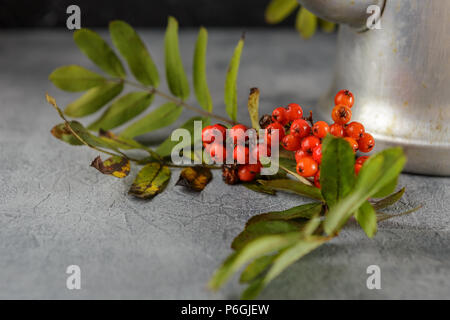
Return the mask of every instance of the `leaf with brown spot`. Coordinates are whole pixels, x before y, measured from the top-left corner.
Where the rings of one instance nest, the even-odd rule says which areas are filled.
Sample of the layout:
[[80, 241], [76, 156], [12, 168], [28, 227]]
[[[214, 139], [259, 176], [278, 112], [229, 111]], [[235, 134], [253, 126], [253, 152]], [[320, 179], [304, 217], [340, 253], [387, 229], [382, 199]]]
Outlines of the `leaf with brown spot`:
[[107, 175], [111, 175], [120, 178], [124, 178], [129, 174], [130, 170], [130, 161], [123, 157], [117, 156], [113, 156], [109, 158], [103, 162], [100, 156], [97, 156], [91, 164], [91, 166], [95, 168], [102, 173]]
[[70, 131], [67, 127], [65, 123], [62, 123], [55, 126], [51, 129], [51, 134], [56, 138], [69, 144], [74, 145], [83, 145], [83, 143], [75, 137], [74, 137]]
[[251, 120], [253, 129], [259, 130], [260, 129], [259, 120], [259, 102], [260, 92], [258, 88], [251, 88], [248, 100], [248, 110]]
[[171, 173], [169, 167], [162, 165], [158, 162], [153, 162], [144, 166], [138, 174], [129, 191], [129, 194], [139, 198], [145, 199], [149, 199], [153, 197], [157, 194], [163, 191], [167, 185], [170, 179]]
[[190, 167], [184, 168], [181, 172], [180, 177], [176, 185], [184, 186], [195, 191], [202, 191], [211, 180], [212, 176], [210, 169], [205, 167], [199, 166]]

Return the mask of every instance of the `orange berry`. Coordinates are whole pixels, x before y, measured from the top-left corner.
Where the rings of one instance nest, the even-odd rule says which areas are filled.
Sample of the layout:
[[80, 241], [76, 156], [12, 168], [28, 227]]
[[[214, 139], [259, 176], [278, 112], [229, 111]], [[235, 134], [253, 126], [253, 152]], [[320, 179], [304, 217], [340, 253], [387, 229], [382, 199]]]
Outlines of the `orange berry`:
[[349, 143], [352, 148], [355, 154], [358, 149], [358, 142], [354, 139], [350, 137], [345, 137], [344, 139]]
[[357, 122], [352, 122], [348, 124], [345, 129], [345, 134], [349, 137], [354, 138], [352, 139], [358, 140], [362, 137], [365, 132], [365, 128], [364, 127], [361, 123]]
[[311, 177], [315, 175], [317, 173], [318, 169], [318, 165], [316, 161], [314, 161], [312, 157], [308, 156], [300, 159], [301, 160], [297, 163], [296, 170], [298, 174], [304, 177]]
[[354, 104], [354, 95], [348, 90], [340, 90], [335, 97], [335, 105], [345, 105], [349, 107], [350, 109]]
[[373, 150], [373, 149], [375, 145], [375, 141], [372, 135], [368, 133], [364, 133], [363, 135], [358, 142], [359, 144], [359, 150], [362, 152], [367, 153]]
[[315, 123], [312, 128], [313, 135], [319, 138], [323, 138], [329, 133], [330, 129], [329, 125], [325, 122], [323, 121], [319, 121]]
[[333, 108], [332, 113], [332, 115], [331, 113], [332, 118], [335, 123], [343, 125], [347, 123], [351, 120], [352, 114], [351, 109], [348, 107], [344, 105], [338, 105]]
[[342, 125], [335, 123], [330, 126], [330, 133], [335, 136], [338, 137], [344, 137], [344, 127]]

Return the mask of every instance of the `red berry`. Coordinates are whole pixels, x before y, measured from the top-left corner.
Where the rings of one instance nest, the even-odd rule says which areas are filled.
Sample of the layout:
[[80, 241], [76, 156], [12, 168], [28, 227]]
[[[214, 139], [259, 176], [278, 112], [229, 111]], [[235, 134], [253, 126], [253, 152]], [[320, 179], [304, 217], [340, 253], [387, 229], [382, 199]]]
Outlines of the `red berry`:
[[277, 107], [272, 113], [272, 120], [281, 124], [284, 125], [288, 122], [289, 122], [286, 112], [286, 109], [282, 107]]
[[344, 105], [338, 105], [333, 108], [332, 113], [331, 115], [334, 122], [342, 125], [347, 123], [351, 120], [352, 114], [351, 109], [348, 107]]
[[215, 133], [215, 128], [211, 125], [210, 125], [203, 128], [202, 133], [202, 141], [207, 144], [211, 143], [215, 140], [214, 131]]
[[352, 122], [348, 124], [345, 129], [345, 134], [349, 137], [354, 138], [352, 139], [358, 140], [362, 137], [365, 132], [365, 128], [364, 127], [361, 123], [357, 122]]
[[349, 107], [350, 109], [354, 104], [354, 95], [348, 90], [340, 90], [335, 97], [335, 105], [344, 105]]
[[362, 166], [365, 162], [366, 161], [371, 157], [368, 156], [362, 156], [358, 158], [357, 159], [355, 163], [357, 164], [361, 164]]
[[237, 161], [238, 164], [245, 164], [249, 162], [249, 148], [242, 145], [238, 145], [234, 148], [233, 155], [233, 159]]
[[311, 155], [315, 147], [317, 147], [321, 143], [319, 138], [318, 138], [314, 136], [309, 136], [305, 138], [304, 138], [301, 144], [301, 146], [302, 150], [310, 155]]
[[248, 182], [253, 181], [261, 170], [261, 165], [259, 164], [248, 164], [244, 165], [240, 165], [238, 169], [238, 176], [241, 181]]
[[344, 127], [342, 125], [335, 123], [330, 126], [330, 133], [335, 136], [338, 137], [344, 137]]
[[283, 126], [279, 123], [275, 122], [267, 126], [265, 130], [265, 140], [266, 144], [271, 145], [271, 139], [273, 131], [274, 130], [278, 130], [278, 135], [279, 141], [277, 142], [281, 142], [285, 135], [285, 131]]
[[270, 157], [271, 155], [271, 148], [267, 144], [261, 143], [252, 148], [250, 155], [250, 162], [260, 161], [260, 155], [263, 156]]
[[375, 141], [372, 135], [368, 133], [364, 133], [362, 137], [360, 139], [358, 143], [359, 143], [359, 150], [362, 152], [367, 153], [373, 150], [373, 149], [375, 145]]
[[320, 189], [321, 188], [320, 181], [320, 170], [318, 170], [314, 177], [314, 185], [318, 188]]
[[353, 150], [353, 151], [355, 154], [358, 149], [358, 142], [354, 139], [350, 137], [345, 137], [344, 139], [348, 142]]
[[299, 119], [301, 119], [303, 115], [303, 111], [300, 105], [299, 105], [295, 103], [290, 103], [287, 108], [286, 110], [286, 114], [288, 121], [293, 121]]
[[226, 159], [226, 148], [221, 144], [217, 143], [213, 143], [210, 148], [210, 155], [213, 161], [217, 163], [224, 163]]
[[360, 164], [355, 164], [354, 170], [355, 168], [355, 174], [358, 175], [362, 167], [362, 165]]
[[322, 156], [322, 144], [321, 144], [317, 146], [313, 149], [313, 151], [312, 156], [315, 161], [319, 164], [321, 164]]
[[294, 120], [290, 128], [290, 134], [294, 135], [300, 138], [302, 138], [307, 136], [310, 134], [311, 128], [307, 121], [306, 121], [302, 119], [296, 119], [298, 120]]
[[319, 121], [315, 123], [312, 128], [313, 135], [319, 138], [323, 138], [329, 133], [330, 129], [329, 125], [325, 122], [323, 121]]
[[308, 156], [308, 154], [304, 151], [301, 149], [300, 149], [295, 152], [295, 159], [297, 163], [298, 163], [300, 159], [306, 156]]
[[244, 144], [245, 142], [248, 138], [246, 135], [247, 128], [245, 125], [239, 124], [234, 126], [229, 130], [229, 134], [232, 139], [234, 144]]
[[318, 169], [318, 165], [316, 161], [314, 161], [312, 157], [308, 156], [300, 159], [301, 160], [297, 163], [296, 170], [298, 174], [304, 177], [311, 177], [315, 175], [317, 173]]
[[294, 134], [287, 134], [282, 140], [281, 144], [286, 150], [291, 151], [295, 151], [301, 148], [301, 138], [298, 137], [293, 135]]

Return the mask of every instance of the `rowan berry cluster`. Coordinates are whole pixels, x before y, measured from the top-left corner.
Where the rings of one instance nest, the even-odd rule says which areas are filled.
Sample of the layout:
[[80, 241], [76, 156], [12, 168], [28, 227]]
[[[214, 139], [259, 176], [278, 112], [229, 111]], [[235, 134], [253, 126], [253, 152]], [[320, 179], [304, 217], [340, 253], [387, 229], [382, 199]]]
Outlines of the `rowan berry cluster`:
[[[226, 144], [231, 144], [233, 152], [232, 159], [232, 164], [224, 165], [223, 175], [226, 182], [231, 184], [241, 181], [247, 182], [256, 179], [262, 168], [259, 157], [262, 154], [270, 156], [272, 141], [276, 135], [273, 133], [278, 133], [278, 141], [284, 149], [295, 153], [296, 169], [298, 174], [306, 178], [313, 178], [316, 186], [320, 189], [320, 166], [322, 158], [322, 140], [329, 133], [335, 136], [344, 138], [350, 144], [355, 154], [358, 150], [364, 153], [371, 152], [375, 145], [374, 137], [365, 131], [364, 126], [358, 122], [350, 122], [352, 115], [351, 109], [354, 104], [354, 96], [349, 90], [341, 90], [335, 97], [335, 105], [331, 114], [334, 123], [330, 125], [324, 121], [313, 122], [311, 111], [309, 117], [303, 117], [303, 110], [300, 105], [292, 103], [285, 107], [279, 107], [272, 111], [272, 115], [266, 115], [261, 118], [260, 124], [264, 131], [264, 139], [253, 148], [249, 149], [247, 127], [241, 124], [236, 125], [227, 131], [226, 127], [220, 124], [215, 124], [204, 128], [202, 132], [202, 141], [206, 152], [214, 162], [222, 164], [226, 162], [227, 156]], [[354, 173], [358, 174], [363, 164], [369, 156], [361, 156], [356, 161]]]
[[[358, 122], [350, 122], [352, 115], [351, 109], [354, 104], [354, 96], [349, 90], [340, 90], [335, 97], [335, 106], [332, 111], [331, 116], [334, 122], [330, 125], [324, 121], [318, 121], [313, 123], [311, 114], [308, 120], [302, 117], [303, 112], [301, 107], [296, 104], [291, 104], [286, 108], [281, 107], [274, 110], [272, 114], [272, 119], [274, 122], [269, 126], [276, 126], [280, 130], [281, 144], [286, 150], [295, 152], [296, 166], [297, 173], [302, 176], [308, 178], [314, 178], [314, 184], [320, 189], [320, 166], [322, 159], [322, 139], [329, 133], [337, 137], [341, 137], [348, 141], [354, 152], [360, 151], [366, 153], [372, 151], [375, 145], [374, 139], [371, 134], [365, 132], [364, 126]], [[358, 174], [363, 164], [368, 158], [368, 156], [362, 156], [357, 159], [355, 166], [355, 173]]]

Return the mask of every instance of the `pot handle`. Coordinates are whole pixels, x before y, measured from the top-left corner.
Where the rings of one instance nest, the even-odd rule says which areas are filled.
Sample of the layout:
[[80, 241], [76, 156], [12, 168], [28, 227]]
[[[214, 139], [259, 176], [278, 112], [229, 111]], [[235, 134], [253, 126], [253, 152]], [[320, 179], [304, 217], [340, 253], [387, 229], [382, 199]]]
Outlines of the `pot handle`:
[[367, 10], [370, 5], [378, 5], [383, 12], [386, 0], [298, 0], [300, 4], [317, 16], [326, 20], [337, 23], [345, 24], [358, 29], [366, 29], [366, 22], [370, 14], [367, 13]]

